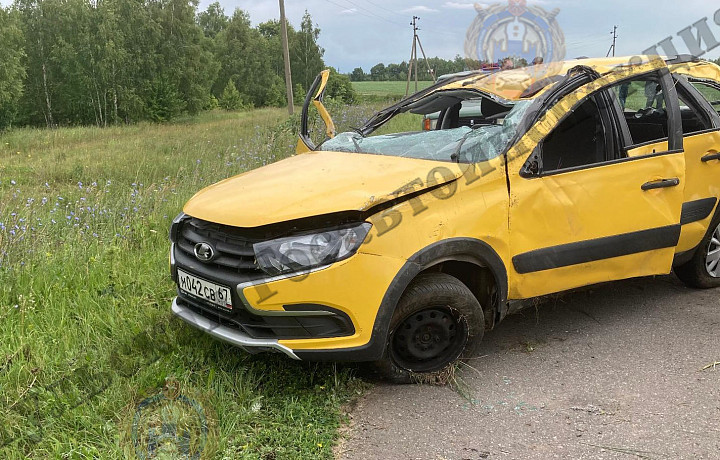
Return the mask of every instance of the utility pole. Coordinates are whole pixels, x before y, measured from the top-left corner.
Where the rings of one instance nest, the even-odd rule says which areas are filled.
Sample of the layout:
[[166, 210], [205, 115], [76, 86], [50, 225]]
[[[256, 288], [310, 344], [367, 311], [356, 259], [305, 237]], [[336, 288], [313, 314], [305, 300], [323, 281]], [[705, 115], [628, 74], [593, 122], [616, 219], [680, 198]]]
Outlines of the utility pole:
[[288, 111], [291, 116], [294, 112], [293, 92], [292, 81], [289, 53], [288, 37], [287, 30], [287, 23], [285, 13], [284, 0], [279, 0], [280, 13], [281, 37], [283, 49], [286, 88], [288, 104]]
[[615, 25], [612, 32], [611, 33], [613, 37], [613, 41], [611, 46], [606, 56], [607, 57], [609, 56], [611, 51], [614, 58], [616, 49], [617, 31], [618, 27], [619, 26]]
[[428, 71], [434, 82], [436, 81], [434, 73], [430, 67], [419, 37], [417, 33], [419, 29], [416, 22], [421, 18], [414, 16], [410, 24], [413, 28], [413, 41], [411, 51], [411, 56], [408, 67], [408, 78], [407, 80], [405, 97], [409, 96], [410, 84], [412, 78], [413, 68], [415, 73], [415, 92], [418, 92], [418, 74], [417, 51], [418, 46], [419, 46], [426, 64]]

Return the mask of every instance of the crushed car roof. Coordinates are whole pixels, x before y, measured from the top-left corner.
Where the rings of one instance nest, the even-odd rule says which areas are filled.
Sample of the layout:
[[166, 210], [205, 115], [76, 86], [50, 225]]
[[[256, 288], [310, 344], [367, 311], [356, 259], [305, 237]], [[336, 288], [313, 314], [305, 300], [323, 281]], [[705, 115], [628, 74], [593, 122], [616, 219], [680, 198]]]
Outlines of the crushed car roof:
[[[658, 56], [634, 56], [632, 57], [620, 57], [567, 60], [503, 71], [488, 74], [482, 71], [456, 79], [434, 89], [440, 91], [456, 89], [471, 89], [495, 95], [504, 100], [514, 101], [538, 96], [554, 82], [559, 80], [566, 75], [568, 71], [578, 66], [583, 66], [591, 68], [602, 75], [610, 73], [632, 66], [646, 63]], [[663, 57], [670, 65], [671, 71], [699, 77], [704, 76], [711, 79], [720, 80], [720, 68], [712, 63], [705, 61], [701, 61], [691, 57], [670, 59]], [[545, 83], [536, 91], [528, 91], [533, 85]]]

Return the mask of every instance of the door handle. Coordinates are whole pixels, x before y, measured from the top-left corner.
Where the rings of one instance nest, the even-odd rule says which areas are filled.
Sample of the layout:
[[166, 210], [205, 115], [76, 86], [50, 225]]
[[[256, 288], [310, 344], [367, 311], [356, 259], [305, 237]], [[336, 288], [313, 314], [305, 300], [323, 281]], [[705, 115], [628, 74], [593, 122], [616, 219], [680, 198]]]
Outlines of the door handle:
[[701, 158], [701, 161], [705, 163], [714, 160], [720, 160], [720, 153], [716, 153], [710, 153], [706, 155]]
[[673, 178], [671, 179], [663, 179], [655, 181], [651, 181], [646, 183], [641, 186], [641, 190], [645, 191], [656, 189], [674, 187], [680, 184], [679, 178]]

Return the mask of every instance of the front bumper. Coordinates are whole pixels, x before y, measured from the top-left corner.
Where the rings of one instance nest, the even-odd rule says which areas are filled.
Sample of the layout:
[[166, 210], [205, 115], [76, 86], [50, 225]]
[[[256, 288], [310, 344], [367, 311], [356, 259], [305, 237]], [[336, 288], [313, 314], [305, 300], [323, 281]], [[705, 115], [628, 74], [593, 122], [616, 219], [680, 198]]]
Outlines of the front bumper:
[[296, 354], [289, 348], [272, 339], [256, 339], [251, 337], [238, 329], [228, 327], [198, 314], [189, 308], [178, 303], [177, 296], [172, 303], [172, 313], [190, 325], [195, 327], [221, 340], [242, 348], [251, 353], [262, 351], [279, 351], [294, 359], [299, 360]]
[[180, 291], [173, 304], [173, 312], [186, 322], [219, 338], [254, 353], [262, 351], [280, 351], [295, 359], [318, 361], [365, 361], [379, 359], [384, 347], [385, 332], [390, 318], [377, 316], [382, 303], [395, 304], [397, 298], [386, 296], [395, 276], [404, 264], [402, 260], [359, 253], [350, 258], [322, 269], [289, 277], [253, 279], [241, 273], [234, 274], [202, 263], [180, 251], [174, 244], [171, 249], [171, 270], [175, 282], [178, 268], [217, 284], [231, 287], [234, 307], [232, 312], [220, 311], [188, 297]]

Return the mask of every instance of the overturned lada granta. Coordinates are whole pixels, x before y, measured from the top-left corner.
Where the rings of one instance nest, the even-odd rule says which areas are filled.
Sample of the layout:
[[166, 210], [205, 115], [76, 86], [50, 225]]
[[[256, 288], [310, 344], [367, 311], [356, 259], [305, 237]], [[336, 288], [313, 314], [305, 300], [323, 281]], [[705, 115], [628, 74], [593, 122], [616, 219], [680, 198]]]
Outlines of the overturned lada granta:
[[[641, 56], [632, 58], [583, 59], [493, 73], [466, 73], [448, 78], [374, 115], [358, 130], [338, 134], [322, 101], [329, 73], [320, 73], [305, 101], [296, 156], [225, 180], [200, 191], [188, 202], [171, 226], [171, 272], [178, 289], [171, 310], [187, 323], [250, 352], [275, 351], [300, 360], [375, 361], [393, 380], [404, 381], [419, 374], [435, 372], [476, 353], [485, 330], [493, 328], [508, 314], [538, 297], [602, 282], [674, 272], [684, 283], [697, 288], [720, 287], [720, 66], [690, 57]], [[433, 130], [374, 135], [377, 129], [402, 113], [436, 114]], [[327, 138], [316, 146], [309, 133], [310, 107], [324, 123]]]

